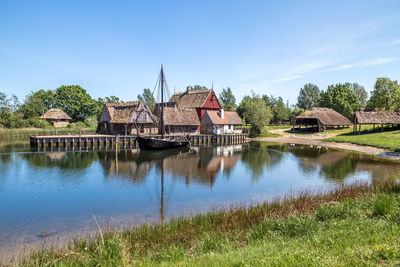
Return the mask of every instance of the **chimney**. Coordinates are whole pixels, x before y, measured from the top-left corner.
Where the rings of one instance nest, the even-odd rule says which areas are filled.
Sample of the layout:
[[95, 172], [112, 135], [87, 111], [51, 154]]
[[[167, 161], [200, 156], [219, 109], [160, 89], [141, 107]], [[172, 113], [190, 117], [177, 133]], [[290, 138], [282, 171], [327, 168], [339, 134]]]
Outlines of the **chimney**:
[[186, 92], [189, 93], [191, 90], [191, 86], [187, 86], [187, 88]]
[[222, 109], [220, 109], [219, 114], [221, 119], [224, 119], [224, 110]]

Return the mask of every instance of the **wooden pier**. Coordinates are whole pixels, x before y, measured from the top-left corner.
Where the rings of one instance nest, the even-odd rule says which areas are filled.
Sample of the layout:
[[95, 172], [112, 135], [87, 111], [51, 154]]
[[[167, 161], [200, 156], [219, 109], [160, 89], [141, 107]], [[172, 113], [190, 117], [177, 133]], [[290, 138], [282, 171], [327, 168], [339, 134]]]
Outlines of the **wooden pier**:
[[[103, 147], [119, 145], [135, 147], [137, 146], [136, 135], [101, 135], [94, 134], [90, 135], [65, 135], [43, 136], [30, 136], [30, 143], [31, 147], [45, 148], [46, 147]], [[241, 144], [245, 142], [248, 134], [232, 134], [230, 135], [190, 135], [191, 145], [220, 145]], [[161, 136], [152, 136], [156, 138], [161, 138]], [[174, 136], [165, 136], [167, 138]]]

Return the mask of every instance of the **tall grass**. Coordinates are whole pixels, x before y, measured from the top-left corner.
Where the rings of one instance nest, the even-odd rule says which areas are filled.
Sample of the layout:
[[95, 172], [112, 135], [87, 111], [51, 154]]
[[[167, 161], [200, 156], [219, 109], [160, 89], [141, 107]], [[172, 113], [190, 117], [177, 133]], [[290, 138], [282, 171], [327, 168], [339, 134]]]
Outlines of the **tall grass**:
[[[257, 259], [264, 260], [264, 252], [258, 250], [272, 246], [276, 255], [281, 253], [279, 242], [284, 240], [289, 246], [293, 246], [293, 255], [297, 254], [294, 248], [299, 249], [298, 238], [315, 238], [319, 240], [332, 233], [330, 222], [337, 220], [343, 222], [357, 224], [365, 215], [367, 219], [393, 214], [396, 203], [400, 203], [398, 199], [393, 204], [387, 204], [391, 202], [378, 194], [389, 195], [400, 191], [400, 186], [395, 183], [368, 184], [359, 182], [352, 184], [344, 184], [329, 192], [316, 192], [304, 191], [296, 194], [292, 192], [268, 202], [247, 208], [239, 206], [224, 210], [183, 218], [177, 218], [163, 224], [146, 224], [130, 229], [109, 231], [100, 227], [98, 236], [92, 240], [76, 239], [63, 248], [54, 248], [34, 251], [31, 255], [19, 259], [15, 263], [22, 266], [119, 266], [141, 264], [150, 265], [161, 264], [208, 265], [214, 263], [208, 259], [213, 259], [212, 255], [220, 255], [214, 260], [220, 260], [220, 265], [225, 265], [249, 249], [255, 254], [251, 262]], [[281, 264], [288, 265], [291, 261], [281, 254]], [[329, 227], [329, 232], [322, 232], [323, 227]], [[345, 231], [355, 231], [351, 226]], [[233, 258], [228, 257], [229, 253], [233, 253]], [[337, 232], [335, 239], [341, 237]], [[394, 234], [400, 233], [399, 227]], [[306, 265], [310, 259], [302, 262]]]
[[[56, 128], [52, 127], [52, 128], [41, 129], [39, 128], [22, 128], [14, 129], [0, 128], [0, 138], [9, 138], [28, 137], [34, 135], [45, 135], [66, 134], [78, 134], [80, 131], [80, 129], [74, 128]], [[83, 128], [81, 133], [95, 133], [96, 129], [97, 128]]]

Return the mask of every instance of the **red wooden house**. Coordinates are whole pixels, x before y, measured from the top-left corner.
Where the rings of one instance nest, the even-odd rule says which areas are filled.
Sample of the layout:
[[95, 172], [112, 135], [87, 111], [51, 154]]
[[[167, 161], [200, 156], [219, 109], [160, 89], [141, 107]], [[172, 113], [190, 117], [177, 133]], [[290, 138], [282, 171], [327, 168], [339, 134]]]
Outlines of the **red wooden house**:
[[222, 108], [213, 90], [191, 90], [191, 87], [188, 87], [186, 92], [180, 93], [175, 93], [171, 98], [169, 102], [175, 102], [178, 108], [195, 108], [199, 118], [200, 122], [203, 117], [206, 110], [219, 110]]

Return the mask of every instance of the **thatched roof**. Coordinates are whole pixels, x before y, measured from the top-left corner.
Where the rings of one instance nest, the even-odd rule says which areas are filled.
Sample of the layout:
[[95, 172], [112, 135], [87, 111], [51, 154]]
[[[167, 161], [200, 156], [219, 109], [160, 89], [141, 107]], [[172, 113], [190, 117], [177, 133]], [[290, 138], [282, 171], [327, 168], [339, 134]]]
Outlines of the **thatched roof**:
[[[200, 123], [196, 110], [192, 108], [188, 108], [168, 107], [164, 107], [164, 125], [177, 126], [196, 126], [200, 125]], [[161, 106], [157, 106], [159, 107], [155, 110], [155, 114], [159, 119], [161, 116]]]
[[213, 125], [242, 125], [242, 121], [237, 113], [233, 111], [224, 111], [224, 119], [222, 119], [220, 115], [220, 111], [214, 110], [206, 110], [205, 113], [204, 117], [202, 118], [202, 122], [206, 123], [209, 122]]
[[363, 124], [400, 124], [400, 112], [389, 112], [383, 111], [379, 110], [381, 111], [361, 111], [355, 112], [354, 116], [353, 117], [353, 121], [354, 123]]
[[348, 119], [339, 113], [332, 109], [328, 108], [319, 108], [315, 107], [310, 110], [308, 110], [304, 112], [297, 116], [296, 117], [292, 122], [292, 124], [296, 124], [304, 122], [310, 119], [314, 119], [318, 121], [319, 124], [327, 126], [352, 125], [350, 124], [352, 124], [349, 119]]
[[[143, 103], [139, 101], [130, 101], [132, 102], [110, 103], [106, 103], [103, 109], [99, 123], [104, 122], [124, 124], [132, 123], [136, 121], [138, 123], [157, 123], [157, 118], [151, 112], [149, 107]], [[138, 121], [139, 118], [142, 121]], [[145, 115], [147, 116], [140, 116]]]
[[172, 96], [169, 102], [175, 102], [178, 107], [198, 108], [203, 106], [210, 95], [213, 91], [211, 90], [189, 90], [185, 92], [176, 93]]
[[54, 108], [50, 109], [45, 113], [41, 116], [38, 118], [49, 120], [72, 120], [72, 118], [65, 113], [65, 112], [60, 109], [57, 109]]

